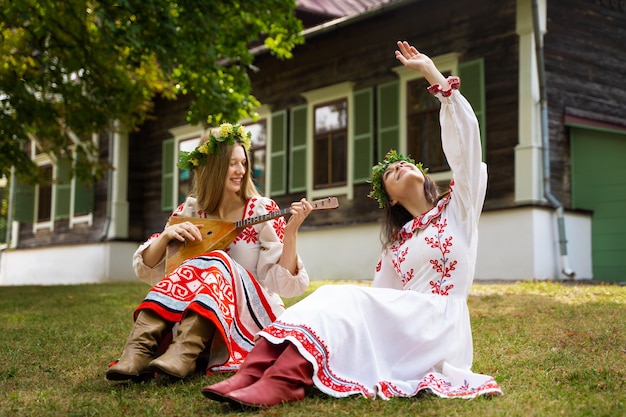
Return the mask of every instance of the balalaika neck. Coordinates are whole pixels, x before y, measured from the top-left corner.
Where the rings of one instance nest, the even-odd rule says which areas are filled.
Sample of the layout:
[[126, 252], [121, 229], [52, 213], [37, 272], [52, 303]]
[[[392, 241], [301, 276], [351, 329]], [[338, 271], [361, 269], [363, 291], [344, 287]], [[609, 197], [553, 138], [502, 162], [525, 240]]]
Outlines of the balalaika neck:
[[[292, 208], [286, 208], [278, 211], [258, 216], [252, 217], [235, 222], [235, 228], [239, 229], [263, 222], [289, 214]], [[336, 209], [338, 206], [338, 201], [336, 197], [328, 197], [323, 199], [312, 201], [311, 203], [313, 211], [317, 210]]]

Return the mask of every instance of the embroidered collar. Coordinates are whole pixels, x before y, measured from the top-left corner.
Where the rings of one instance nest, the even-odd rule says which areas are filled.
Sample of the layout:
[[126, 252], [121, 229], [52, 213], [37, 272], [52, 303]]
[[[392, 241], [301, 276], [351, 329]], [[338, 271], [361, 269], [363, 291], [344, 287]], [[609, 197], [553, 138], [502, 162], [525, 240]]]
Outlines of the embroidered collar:
[[425, 229], [432, 221], [440, 216], [450, 200], [451, 194], [441, 199], [436, 203], [438, 204], [428, 211], [420, 215], [407, 222], [397, 233], [395, 240], [397, 244], [401, 244], [415, 234], [420, 229]]
[[443, 210], [450, 200], [450, 196], [446, 196], [445, 198], [440, 199], [437, 203], [437, 205], [427, 212], [415, 218], [404, 226], [403, 229], [407, 228], [407, 231], [414, 232], [418, 229], [423, 229], [427, 227], [433, 220], [440, 216]]

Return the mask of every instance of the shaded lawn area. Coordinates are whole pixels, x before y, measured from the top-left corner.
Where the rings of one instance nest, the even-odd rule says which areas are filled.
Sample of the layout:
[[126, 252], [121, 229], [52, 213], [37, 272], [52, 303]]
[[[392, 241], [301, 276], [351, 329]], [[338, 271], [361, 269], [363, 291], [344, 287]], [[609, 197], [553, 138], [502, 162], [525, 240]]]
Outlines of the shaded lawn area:
[[[474, 284], [469, 300], [474, 339], [474, 371], [494, 376], [505, 393], [502, 397], [444, 400], [429, 395], [385, 401], [355, 397], [336, 399], [321, 395], [307, 397], [304, 401], [258, 411], [240, 411], [207, 399], [199, 393], [202, 386], [222, 380], [226, 375], [197, 376], [175, 382], [160, 378], [139, 384], [114, 383], [105, 380], [104, 373], [108, 363], [120, 354], [132, 324], [132, 312], [148, 290], [144, 283], [119, 283], [92, 285], [37, 287], [0, 287], [0, 416], [238, 416], [484, 416], [626, 416], [626, 288], [615, 285], [593, 285], [582, 283], [520, 282], [505, 284]], [[336, 282], [314, 281], [306, 295], [322, 284], [339, 284]], [[299, 299], [287, 299], [288, 306]]]

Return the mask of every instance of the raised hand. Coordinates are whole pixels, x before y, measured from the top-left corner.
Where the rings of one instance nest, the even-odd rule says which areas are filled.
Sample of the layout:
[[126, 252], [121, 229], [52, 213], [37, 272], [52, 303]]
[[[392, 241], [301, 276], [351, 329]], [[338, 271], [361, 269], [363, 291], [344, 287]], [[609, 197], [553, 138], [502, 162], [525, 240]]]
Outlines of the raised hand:
[[401, 63], [409, 68], [422, 72], [424, 71], [425, 67], [429, 65], [433, 65], [432, 61], [429, 57], [424, 54], [420, 53], [416, 48], [405, 41], [398, 41], [397, 43], [399, 50], [395, 50], [395, 56]]
[[398, 48], [395, 52], [396, 58], [404, 65], [408, 68], [418, 71], [424, 76], [431, 85], [436, 84], [440, 84], [443, 90], [447, 90], [450, 88], [446, 79], [436, 67], [431, 59], [426, 55], [419, 52], [416, 48], [405, 41], [398, 41], [397, 44]]

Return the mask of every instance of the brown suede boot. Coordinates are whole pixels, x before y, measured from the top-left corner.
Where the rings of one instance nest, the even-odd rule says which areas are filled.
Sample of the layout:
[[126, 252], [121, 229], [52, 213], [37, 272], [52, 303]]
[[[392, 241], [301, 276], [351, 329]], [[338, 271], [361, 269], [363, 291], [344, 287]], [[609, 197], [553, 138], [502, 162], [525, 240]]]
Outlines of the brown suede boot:
[[192, 311], [188, 311], [185, 315], [178, 328], [178, 332], [165, 353], [157, 358], [151, 361], [149, 365], [149, 369], [177, 378], [182, 379], [192, 373], [196, 368], [196, 361], [207, 345], [212, 339], [216, 328], [212, 322]]
[[210, 399], [223, 402], [230, 401], [225, 397], [229, 393], [252, 384], [261, 378], [266, 370], [272, 365], [287, 346], [287, 342], [276, 346], [263, 338], [259, 338], [255, 343], [255, 345], [246, 358], [238, 371], [231, 377], [218, 383], [202, 388], [202, 394]]
[[313, 367], [298, 351], [294, 345], [288, 342], [288, 345], [271, 367], [266, 370], [261, 379], [251, 385], [232, 392], [224, 397], [231, 403], [238, 406], [251, 407], [269, 407], [288, 402], [303, 400], [305, 396], [305, 388], [313, 385], [312, 377], [313, 373]]
[[164, 334], [171, 324], [150, 310], [141, 310], [138, 314], [123, 351], [117, 363], [106, 370], [106, 379], [116, 381], [132, 380], [144, 374], [149, 373], [148, 366], [154, 355]]

